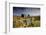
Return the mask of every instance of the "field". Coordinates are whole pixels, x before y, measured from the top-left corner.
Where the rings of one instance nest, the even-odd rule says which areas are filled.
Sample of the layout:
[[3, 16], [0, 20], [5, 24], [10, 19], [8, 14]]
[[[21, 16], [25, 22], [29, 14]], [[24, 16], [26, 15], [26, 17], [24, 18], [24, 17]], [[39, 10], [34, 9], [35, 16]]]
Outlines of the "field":
[[17, 16], [13, 16], [13, 28], [21, 28], [32, 27], [40, 27], [40, 16], [36, 16], [26, 17]]

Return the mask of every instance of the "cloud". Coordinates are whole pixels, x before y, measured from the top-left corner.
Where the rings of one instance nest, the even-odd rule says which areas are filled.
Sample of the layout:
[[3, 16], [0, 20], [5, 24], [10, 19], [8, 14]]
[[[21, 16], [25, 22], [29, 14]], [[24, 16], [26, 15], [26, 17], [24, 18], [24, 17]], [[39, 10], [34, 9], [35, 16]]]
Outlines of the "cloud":
[[40, 14], [40, 8], [30, 8], [18, 7], [14, 7], [13, 10], [13, 15], [16, 16], [21, 16], [21, 14], [26, 14], [26, 15], [30, 14], [30, 16], [39, 16]]

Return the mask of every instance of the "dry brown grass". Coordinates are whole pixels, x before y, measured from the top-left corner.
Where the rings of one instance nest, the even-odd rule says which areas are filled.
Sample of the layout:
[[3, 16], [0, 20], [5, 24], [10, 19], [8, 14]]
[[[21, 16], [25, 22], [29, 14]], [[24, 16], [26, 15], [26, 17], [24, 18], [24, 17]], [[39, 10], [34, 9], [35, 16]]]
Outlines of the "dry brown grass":
[[[26, 27], [39, 27], [40, 25], [40, 21], [39, 20], [41, 19], [37, 20], [31, 18], [33, 17], [26, 17], [26, 18], [18, 16], [13, 16], [13, 28], [18, 28], [23, 27], [21, 28]], [[27, 22], [22, 22], [28, 19], [32, 20], [32, 23], [28, 24], [25, 23]]]

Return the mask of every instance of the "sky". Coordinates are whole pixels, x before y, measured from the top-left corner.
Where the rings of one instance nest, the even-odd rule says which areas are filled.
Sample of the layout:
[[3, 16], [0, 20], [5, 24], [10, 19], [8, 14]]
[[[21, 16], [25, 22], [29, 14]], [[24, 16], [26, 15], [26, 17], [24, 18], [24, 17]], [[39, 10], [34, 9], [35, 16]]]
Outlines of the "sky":
[[35, 8], [23, 7], [13, 7], [13, 16], [21, 16], [21, 14], [29, 15], [28, 14], [31, 16], [40, 16], [40, 8]]

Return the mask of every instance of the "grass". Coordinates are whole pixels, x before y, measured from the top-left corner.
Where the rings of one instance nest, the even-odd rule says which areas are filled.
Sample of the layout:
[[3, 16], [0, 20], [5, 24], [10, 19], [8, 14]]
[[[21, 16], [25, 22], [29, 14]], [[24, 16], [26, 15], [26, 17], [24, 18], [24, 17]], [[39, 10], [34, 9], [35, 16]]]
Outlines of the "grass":
[[40, 16], [36, 16], [26, 17], [17, 16], [13, 16], [13, 28], [20, 28], [31, 27], [40, 27]]

